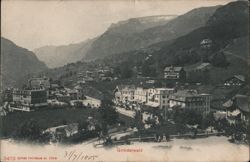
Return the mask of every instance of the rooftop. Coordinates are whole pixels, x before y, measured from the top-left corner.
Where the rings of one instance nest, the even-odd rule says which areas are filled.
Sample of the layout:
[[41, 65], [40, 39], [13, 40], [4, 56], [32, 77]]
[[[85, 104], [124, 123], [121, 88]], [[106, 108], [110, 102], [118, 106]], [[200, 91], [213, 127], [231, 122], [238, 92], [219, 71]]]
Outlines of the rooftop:
[[161, 90], [159, 91], [163, 90], [161, 91], [168, 90], [174, 90], [174, 88], [156, 88], [156, 90]]
[[245, 82], [245, 76], [241, 75], [234, 75], [234, 77], [244, 82]]
[[195, 68], [199, 70], [200, 70], [207, 67], [211, 65], [210, 63], [202, 63]]
[[135, 85], [118, 85], [117, 88], [120, 89], [126, 89], [124, 88], [129, 89], [135, 89], [136, 88]]
[[236, 95], [235, 97], [236, 99], [236, 103], [240, 110], [241, 110], [245, 112], [250, 112], [250, 111], [248, 103], [248, 96], [244, 95]]
[[175, 93], [171, 95], [174, 95], [172, 96], [185, 97], [189, 97], [198, 96], [199, 95], [197, 91], [198, 90], [180, 90]]
[[184, 68], [180, 67], [168, 66], [170, 67], [165, 67], [164, 71], [180, 71]]

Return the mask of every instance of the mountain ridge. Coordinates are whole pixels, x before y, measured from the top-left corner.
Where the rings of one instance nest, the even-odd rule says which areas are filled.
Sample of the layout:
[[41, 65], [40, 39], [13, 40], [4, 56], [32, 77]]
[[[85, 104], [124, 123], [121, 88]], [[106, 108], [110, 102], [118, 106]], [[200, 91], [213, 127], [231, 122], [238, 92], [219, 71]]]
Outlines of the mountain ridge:
[[25, 48], [19, 46], [7, 38], [1, 37], [1, 55], [2, 63], [1, 67], [2, 71], [2, 80], [3, 86], [9, 86], [18, 85], [18, 81], [22, 79], [25, 76], [29, 74], [36, 73], [40, 72], [47, 69], [47, 67], [44, 63], [39, 60], [33, 52], [28, 50]]
[[88, 40], [77, 43], [73, 43], [68, 45], [63, 45], [55, 46], [53, 45], [40, 47], [33, 50], [37, 57], [41, 60], [45, 62], [49, 68], [54, 68], [66, 65], [66, 64], [79, 61], [85, 56], [86, 51], [90, 48], [91, 48], [92, 42], [96, 39], [94, 38], [92, 39], [88, 39]]
[[[101, 58], [114, 54], [122, 53], [146, 47], [159, 42], [168, 40], [176, 38], [202, 26], [205, 25], [206, 21], [215, 11], [219, 6], [213, 6], [211, 7], [204, 7], [192, 10], [182, 15], [168, 21], [166, 24], [157, 26], [143, 30], [138, 30], [138, 32], [132, 32], [130, 33], [124, 32], [123, 28], [121, 28], [114, 30], [114, 28], [110, 28], [100, 36], [97, 40], [93, 42], [92, 48], [88, 51], [84, 60], [93, 60]], [[132, 22], [135, 24], [137, 22]], [[135, 27], [133, 29], [137, 30]], [[192, 15], [196, 15], [195, 17]]]

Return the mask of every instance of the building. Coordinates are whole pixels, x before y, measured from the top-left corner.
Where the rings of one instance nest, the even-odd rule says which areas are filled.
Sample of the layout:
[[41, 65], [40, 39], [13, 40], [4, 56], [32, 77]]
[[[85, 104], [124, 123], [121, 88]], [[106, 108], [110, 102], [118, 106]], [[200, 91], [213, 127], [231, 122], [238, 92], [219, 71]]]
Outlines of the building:
[[4, 106], [0, 106], [0, 116], [6, 116], [7, 114], [7, 112]]
[[170, 95], [174, 93], [175, 91], [175, 89], [173, 88], [151, 88], [147, 90], [148, 94], [148, 99], [146, 105], [152, 107], [156, 107], [161, 109], [168, 108], [169, 106], [169, 99]]
[[33, 78], [29, 79], [28, 84], [29, 82], [29, 87], [32, 88], [39, 88], [44, 87], [42, 88], [49, 89], [50, 87], [50, 82], [49, 78], [45, 77], [40, 77], [38, 78]]
[[245, 122], [248, 123], [250, 115], [249, 102], [249, 96], [243, 95], [238, 95], [240, 94], [236, 95], [231, 99], [225, 102], [223, 105], [226, 109], [226, 113], [227, 115], [226, 117], [230, 124], [235, 124], [235, 122], [240, 120]]
[[135, 86], [131, 85], [120, 85], [116, 87], [115, 92], [115, 100], [116, 102], [120, 102], [124, 103], [133, 102], [134, 100], [134, 98], [135, 88], [136, 90]]
[[228, 78], [226, 81], [225, 79], [224, 86], [242, 86], [245, 82], [245, 77], [242, 75], [233, 75], [235, 76]]
[[78, 123], [72, 123], [72, 124], [56, 126], [57, 127], [52, 127], [47, 129], [42, 133], [49, 133], [51, 136], [51, 141], [60, 141], [61, 139], [70, 137], [78, 133], [78, 129], [79, 125]]
[[173, 108], [178, 107], [184, 109], [191, 109], [207, 114], [210, 112], [210, 107], [211, 95], [209, 94], [197, 94], [199, 93], [195, 90], [181, 90], [175, 93], [170, 96], [170, 107]]
[[176, 80], [180, 80], [182, 81], [186, 79], [186, 73], [183, 67], [179, 67], [169, 66], [170, 67], [166, 67], [164, 70], [164, 78], [167, 79]]
[[90, 107], [93, 108], [100, 108], [101, 104], [101, 100], [99, 99], [88, 96], [86, 96], [86, 99], [82, 102], [84, 106]]
[[74, 90], [78, 91], [77, 92], [77, 99], [80, 100], [85, 99], [84, 91], [82, 87], [79, 85], [78, 85], [74, 87]]
[[13, 100], [13, 88], [8, 88], [4, 90], [3, 93], [3, 101], [10, 102], [14, 101]]
[[60, 102], [66, 103], [70, 103], [71, 97], [69, 94], [57, 93], [55, 95], [56, 100]]
[[44, 88], [40, 88], [34, 89], [35, 88], [31, 89], [19, 90], [17, 89], [13, 90], [13, 102], [11, 108], [15, 109], [13, 110], [29, 111], [34, 110], [34, 109], [47, 106], [47, 92]]
[[94, 73], [90, 71], [86, 71], [85, 73], [86, 77], [94, 77]]
[[78, 98], [78, 92], [76, 90], [72, 90], [70, 89], [68, 90], [67, 91], [68, 95], [69, 93], [70, 99], [71, 100], [77, 100]]
[[142, 87], [138, 87], [135, 89], [134, 96], [134, 101], [138, 103], [143, 103], [143, 104], [147, 102], [147, 95], [148, 97], [147, 93], [147, 89], [146, 89]]
[[211, 39], [207, 38], [205, 39], [204, 39], [200, 42], [200, 46], [205, 49], [209, 49], [212, 45], [212, 43], [213, 43]]

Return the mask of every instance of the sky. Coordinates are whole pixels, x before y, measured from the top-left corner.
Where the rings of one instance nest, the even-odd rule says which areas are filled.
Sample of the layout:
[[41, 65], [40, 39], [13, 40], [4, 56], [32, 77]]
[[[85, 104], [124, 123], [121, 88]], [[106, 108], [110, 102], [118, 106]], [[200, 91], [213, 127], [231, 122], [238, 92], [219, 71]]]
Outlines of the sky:
[[230, 2], [230, 0], [75, 0], [71, 1], [67, 0], [53, 0], [49, 1], [41, 0], [36, 1], [34, 0], [1, 0], [1, 35], [6, 38], [9, 39], [18, 45], [31, 50], [48, 45], [62, 45], [80, 42], [101, 35], [113, 23], [135, 17], [139, 17], [157, 15], [181, 15], [195, 8], [207, 6], [223, 5]]

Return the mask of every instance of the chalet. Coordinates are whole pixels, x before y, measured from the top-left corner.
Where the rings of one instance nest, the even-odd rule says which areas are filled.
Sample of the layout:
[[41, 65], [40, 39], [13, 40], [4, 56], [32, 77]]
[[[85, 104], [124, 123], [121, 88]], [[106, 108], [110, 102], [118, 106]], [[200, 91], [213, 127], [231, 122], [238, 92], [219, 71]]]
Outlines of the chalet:
[[13, 92], [13, 98], [12, 107], [14, 110], [18, 110], [23, 111], [23, 110], [28, 111], [30, 111], [34, 109], [47, 106], [47, 91], [43, 88], [37, 88], [35, 89], [29, 89], [21, 90], [15, 89]]
[[225, 102], [223, 105], [226, 109], [227, 116], [227, 120], [228, 120], [230, 124], [236, 124], [234, 123], [240, 120], [243, 121], [247, 123], [249, 119], [250, 115], [249, 102], [249, 96], [243, 95], [238, 95], [240, 94], [236, 95], [231, 99]]
[[242, 75], [233, 75], [235, 76], [228, 78], [226, 81], [225, 79], [224, 86], [242, 86], [245, 82], [245, 77]]
[[166, 67], [164, 70], [164, 77], [165, 79], [174, 80], [185, 80], [186, 78], [186, 73], [183, 67], [179, 67], [169, 66], [170, 67]]
[[207, 49], [205, 48], [210, 48], [212, 44], [212, 40], [208, 38], [204, 39], [200, 42], [200, 45], [201, 47]]
[[180, 107], [178, 108], [187, 109], [193, 109], [200, 112], [207, 114], [210, 112], [210, 107], [211, 95], [209, 94], [200, 94], [195, 90], [181, 90], [171, 95], [169, 100], [169, 104], [171, 108]]

